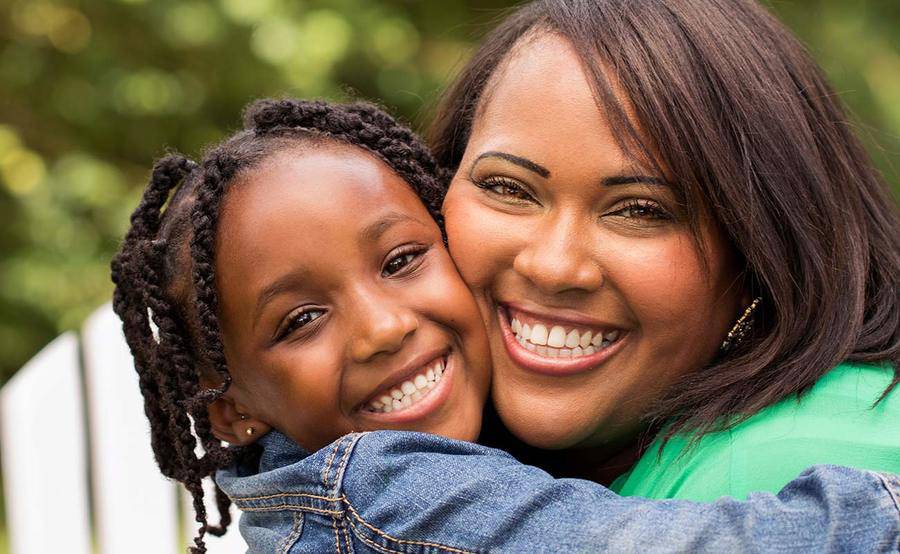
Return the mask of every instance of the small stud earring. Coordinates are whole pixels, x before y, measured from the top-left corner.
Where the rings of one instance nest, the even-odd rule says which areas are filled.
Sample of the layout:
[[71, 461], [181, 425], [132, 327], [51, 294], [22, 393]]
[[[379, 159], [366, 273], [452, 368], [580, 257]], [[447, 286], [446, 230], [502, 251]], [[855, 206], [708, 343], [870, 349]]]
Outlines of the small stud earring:
[[250, 427], [246, 428], [245, 432], [247, 436], [252, 436], [255, 432], [255, 428], [251, 426], [248, 426]]
[[734, 349], [740, 342], [742, 342], [752, 329], [754, 312], [762, 301], [762, 297], [757, 297], [752, 302], [745, 310], [728, 333], [725, 339], [720, 346], [720, 351], [724, 353]]
[[243, 421], [248, 419], [249, 416], [245, 414], [239, 414], [239, 419]]

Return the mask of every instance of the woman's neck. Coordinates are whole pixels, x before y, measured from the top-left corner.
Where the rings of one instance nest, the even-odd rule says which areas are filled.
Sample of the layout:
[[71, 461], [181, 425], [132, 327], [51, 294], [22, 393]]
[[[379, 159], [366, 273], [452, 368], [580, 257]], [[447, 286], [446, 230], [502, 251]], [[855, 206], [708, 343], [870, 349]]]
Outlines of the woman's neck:
[[489, 403], [484, 414], [482, 432], [478, 443], [507, 451], [523, 463], [540, 467], [555, 477], [569, 477], [587, 479], [608, 486], [618, 477], [631, 469], [652, 441], [653, 433], [645, 430], [630, 438], [620, 442], [598, 446], [584, 447], [555, 450], [549, 450], [532, 447], [520, 441], [507, 430]]

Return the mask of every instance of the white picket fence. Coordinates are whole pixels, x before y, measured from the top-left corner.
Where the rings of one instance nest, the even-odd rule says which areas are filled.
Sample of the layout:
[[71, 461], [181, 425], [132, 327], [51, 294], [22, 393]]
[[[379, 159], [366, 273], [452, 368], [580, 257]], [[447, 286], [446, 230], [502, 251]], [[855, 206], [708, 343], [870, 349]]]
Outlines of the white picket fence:
[[[164, 479], [155, 465], [150, 444], [149, 424], [145, 418], [133, 363], [117, 318], [108, 304], [91, 316], [79, 334], [69, 332], [59, 337], [42, 350], [0, 390], [0, 438], [10, 552], [16, 554], [70, 553], [75, 554], [154, 554], [183, 552], [197, 530], [188, 496], [175, 482]], [[234, 523], [223, 538], [207, 536], [208, 551], [215, 554], [247, 551]], [[207, 502], [207, 511], [215, 515], [214, 503]]]

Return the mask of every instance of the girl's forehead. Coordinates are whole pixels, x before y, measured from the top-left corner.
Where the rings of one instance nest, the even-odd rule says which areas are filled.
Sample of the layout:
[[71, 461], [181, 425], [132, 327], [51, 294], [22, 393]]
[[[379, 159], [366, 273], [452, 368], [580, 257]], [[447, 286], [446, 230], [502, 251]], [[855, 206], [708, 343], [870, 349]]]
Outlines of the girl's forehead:
[[247, 174], [230, 190], [223, 203], [219, 223], [217, 267], [220, 273], [251, 283], [291, 270], [299, 265], [322, 266], [318, 261], [327, 260], [329, 268], [350, 264], [365, 257], [367, 245], [363, 239], [366, 229], [387, 213], [398, 214], [412, 220], [434, 225], [427, 210], [411, 187], [378, 158], [358, 149], [314, 149], [295, 154], [276, 155]]
[[367, 211], [378, 205], [396, 205], [396, 209], [424, 210], [424, 206], [410, 186], [384, 162], [369, 152], [355, 147], [329, 146], [310, 150], [280, 152], [271, 156], [241, 179], [228, 194], [224, 202], [222, 215], [228, 225], [223, 226], [239, 229], [242, 223], [256, 226], [270, 222], [272, 218], [283, 215], [303, 216], [306, 221], [330, 218], [339, 220], [341, 228], [351, 227]]

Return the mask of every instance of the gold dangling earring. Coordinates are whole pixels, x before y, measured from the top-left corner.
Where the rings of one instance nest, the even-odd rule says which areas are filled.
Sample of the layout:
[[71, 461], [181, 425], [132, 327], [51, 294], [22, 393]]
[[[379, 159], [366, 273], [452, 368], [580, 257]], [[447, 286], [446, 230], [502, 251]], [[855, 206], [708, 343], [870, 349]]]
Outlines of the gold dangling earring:
[[249, 426], [245, 431], [245, 432], [248, 436], [252, 436], [255, 432], [255, 428], [253, 426]]
[[762, 301], [762, 297], [757, 297], [752, 302], [745, 310], [728, 333], [725, 339], [720, 346], [720, 351], [724, 353], [729, 351], [736, 347], [749, 333], [752, 329], [754, 312]]

